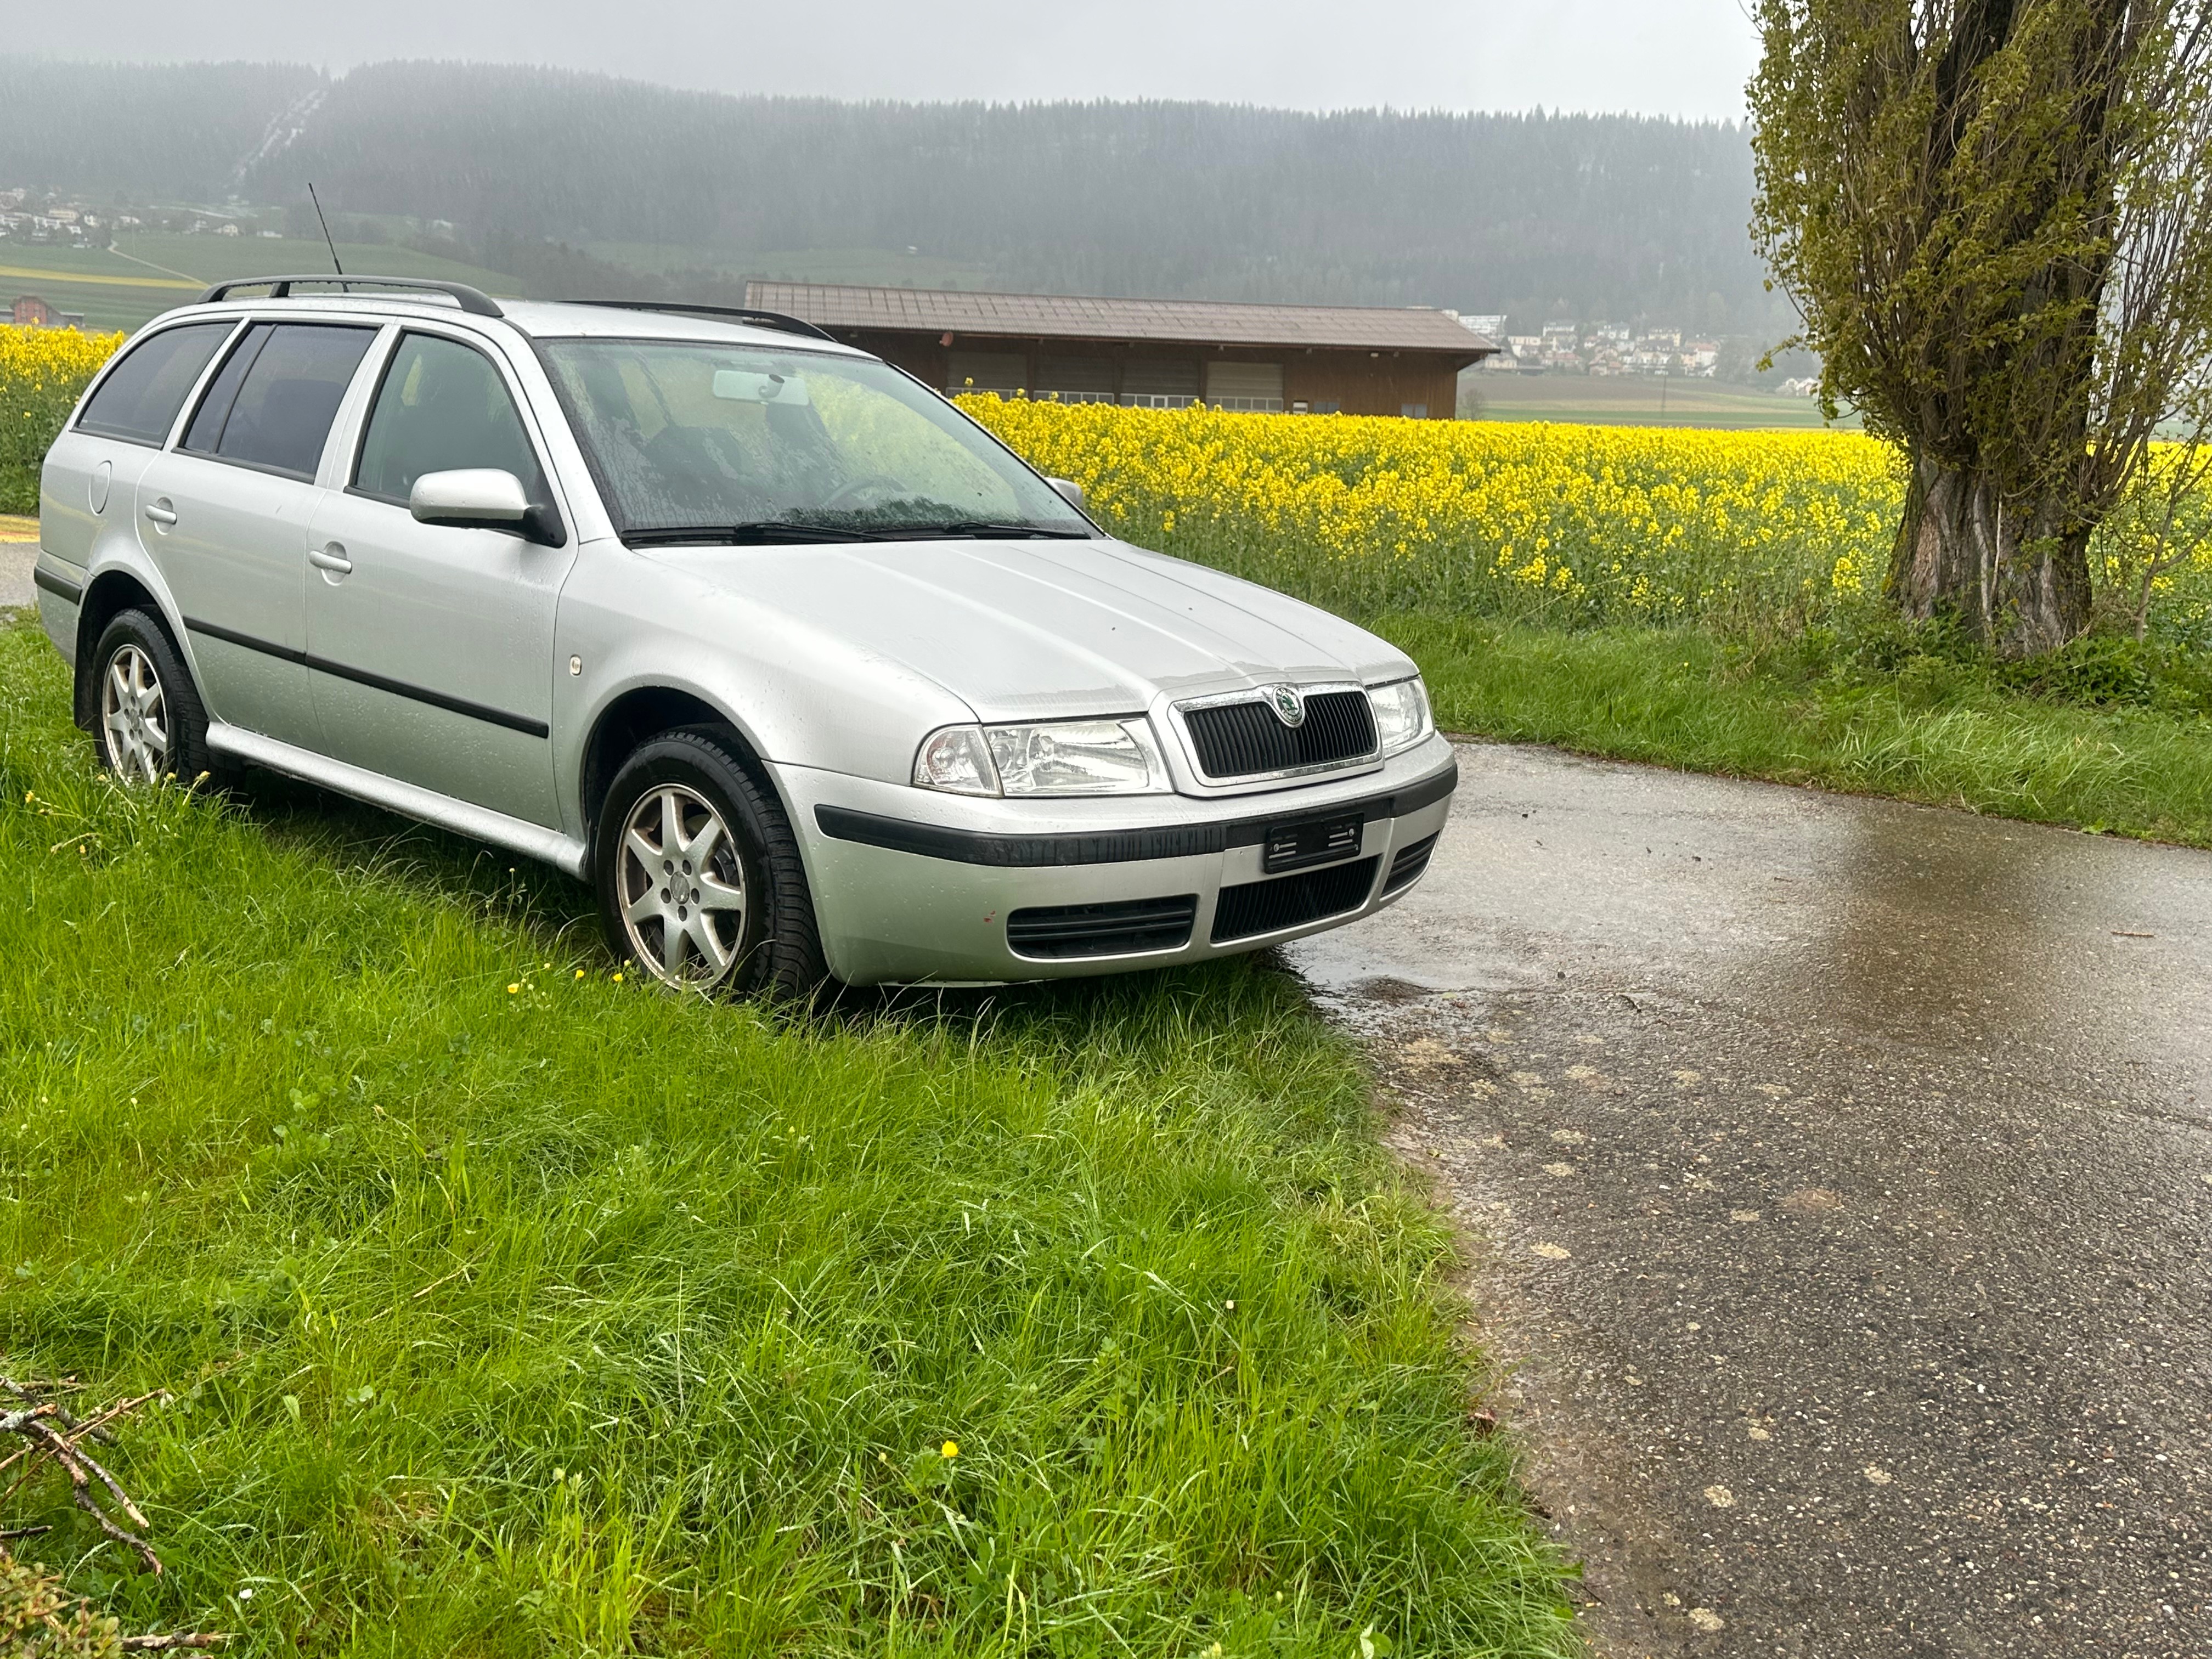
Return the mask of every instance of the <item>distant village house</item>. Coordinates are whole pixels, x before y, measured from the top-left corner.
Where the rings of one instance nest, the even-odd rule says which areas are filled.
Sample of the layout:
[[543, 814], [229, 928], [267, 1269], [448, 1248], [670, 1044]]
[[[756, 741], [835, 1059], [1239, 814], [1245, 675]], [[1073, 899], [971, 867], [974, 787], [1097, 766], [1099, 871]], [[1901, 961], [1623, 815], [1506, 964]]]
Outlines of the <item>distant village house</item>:
[[1679, 327], [1641, 328], [1598, 322], [1583, 328], [1572, 319], [1547, 322], [1539, 334], [1504, 334], [1504, 318], [1493, 317], [1492, 337], [1501, 340], [1505, 349], [1480, 365], [1494, 373], [1583, 374], [1597, 378], [1623, 375], [1716, 377], [1722, 353], [1719, 342], [1708, 339], [1685, 340]]

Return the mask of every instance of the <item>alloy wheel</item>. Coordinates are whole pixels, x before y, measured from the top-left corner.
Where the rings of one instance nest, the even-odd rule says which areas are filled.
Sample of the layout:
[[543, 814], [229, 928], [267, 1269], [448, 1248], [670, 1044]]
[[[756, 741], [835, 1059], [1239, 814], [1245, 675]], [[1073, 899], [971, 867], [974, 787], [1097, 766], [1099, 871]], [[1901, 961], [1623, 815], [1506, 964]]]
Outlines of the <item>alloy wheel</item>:
[[163, 686], [150, 657], [137, 644], [125, 643], [109, 659], [102, 680], [100, 716], [106, 757], [114, 771], [127, 781], [155, 783], [169, 770], [169, 720]]
[[618, 856], [617, 882], [622, 918], [629, 948], [641, 966], [665, 981], [701, 987], [714, 985], [732, 972], [744, 937], [748, 896], [735, 840], [720, 811], [690, 787], [663, 783], [647, 792], [631, 808], [623, 829]]

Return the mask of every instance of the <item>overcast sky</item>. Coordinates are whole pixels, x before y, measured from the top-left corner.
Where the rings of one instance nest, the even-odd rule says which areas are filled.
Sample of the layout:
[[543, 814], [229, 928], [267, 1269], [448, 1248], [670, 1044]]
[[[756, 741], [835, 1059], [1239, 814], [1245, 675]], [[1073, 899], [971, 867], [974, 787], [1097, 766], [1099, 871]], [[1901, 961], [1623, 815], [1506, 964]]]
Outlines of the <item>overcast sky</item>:
[[838, 0], [818, 4], [718, 0], [386, 0], [372, 5], [302, 4], [300, 0], [226, 0], [217, 6], [179, 7], [172, 0], [94, 0], [39, 47], [64, 56], [153, 60], [241, 58], [307, 61], [339, 71], [358, 63], [405, 57], [544, 63], [712, 90], [929, 100], [1164, 97], [1295, 106], [1629, 111], [1701, 118], [1737, 118], [1756, 50], [1743, 0]]

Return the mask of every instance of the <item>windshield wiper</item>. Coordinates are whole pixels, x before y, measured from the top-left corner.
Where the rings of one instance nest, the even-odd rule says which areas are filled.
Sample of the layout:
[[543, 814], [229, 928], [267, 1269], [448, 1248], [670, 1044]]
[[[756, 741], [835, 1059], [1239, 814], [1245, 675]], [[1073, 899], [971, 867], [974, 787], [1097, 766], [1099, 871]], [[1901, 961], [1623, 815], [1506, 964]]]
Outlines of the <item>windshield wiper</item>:
[[886, 538], [878, 532], [784, 520], [748, 521], [729, 526], [677, 526], [641, 527], [622, 532], [620, 540], [631, 548], [680, 544], [731, 545], [866, 542]]
[[918, 522], [876, 527], [877, 536], [905, 538], [1014, 538], [1092, 539], [1091, 530], [1011, 522], [981, 520], [954, 520], [938, 523]]

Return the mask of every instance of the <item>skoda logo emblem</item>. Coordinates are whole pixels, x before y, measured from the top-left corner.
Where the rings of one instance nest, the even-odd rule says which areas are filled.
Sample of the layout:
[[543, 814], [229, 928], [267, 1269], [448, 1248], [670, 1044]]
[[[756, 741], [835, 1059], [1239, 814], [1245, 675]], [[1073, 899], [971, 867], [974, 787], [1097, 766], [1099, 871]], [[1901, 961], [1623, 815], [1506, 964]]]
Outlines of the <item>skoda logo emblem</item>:
[[1301, 694], [1296, 687], [1287, 684], [1278, 684], [1268, 688], [1267, 695], [1270, 703], [1278, 717], [1285, 726], [1294, 728], [1303, 725], [1306, 718], [1306, 708]]

